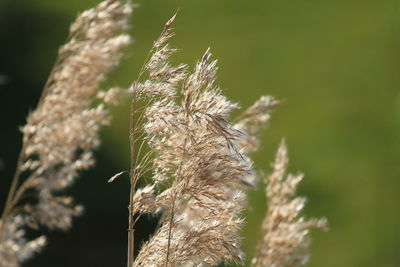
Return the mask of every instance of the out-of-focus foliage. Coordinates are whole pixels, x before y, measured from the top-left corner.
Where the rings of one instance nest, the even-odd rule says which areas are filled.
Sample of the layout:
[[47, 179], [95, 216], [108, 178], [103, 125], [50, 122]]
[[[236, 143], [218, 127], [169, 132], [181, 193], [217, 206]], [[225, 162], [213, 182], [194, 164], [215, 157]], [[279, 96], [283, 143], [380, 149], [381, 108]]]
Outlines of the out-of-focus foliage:
[[[333, 1], [311, 0], [307, 1], [269, 0], [243, 1], [236, 0], [172, 1], [149, 0], [137, 2], [141, 6], [134, 11], [131, 30], [135, 43], [129, 50], [129, 56], [106, 84], [125, 86], [135, 79], [152, 43], [160, 32], [165, 21], [180, 7], [173, 44], [181, 49], [176, 61], [194, 62], [210, 45], [219, 61], [219, 84], [226, 88], [225, 95], [248, 106], [262, 94], [269, 94], [286, 101], [273, 114], [271, 126], [264, 135], [262, 151], [255, 155], [257, 167], [269, 172], [269, 167], [280, 140], [284, 135], [289, 148], [291, 172], [301, 171], [306, 174], [299, 193], [309, 198], [305, 213], [310, 217], [327, 216], [331, 229], [329, 233], [312, 232], [312, 257], [309, 266], [375, 266], [392, 267], [400, 265], [400, 213], [397, 208], [400, 180], [400, 3], [394, 0], [368, 1], [345, 0]], [[17, 130], [36, 103], [55, 58], [58, 47], [65, 41], [68, 27], [78, 12], [94, 5], [98, 1], [88, 0], [55, 1], [51, 0], [0, 0], [0, 74], [4, 77], [0, 86], [0, 118], [2, 123], [0, 135], [0, 202], [3, 203], [19, 148], [21, 137]], [[27, 266], [124, 266], [127, 219], [128, 180], [122, 176], [112, 184], [105, 183], [116, 172], [128, 169], [129, 163], [128, 126], [129, 108], [127, 104], [115, 109], [113, 126], [104, 132], [105, 143], [98, 154], [98, 165], [70, 190], [86, 208], [86, 215], [76, 220], [76, 225], [71, 232], [50, 234], [49, 247], [43, 252]], [[243, 234], [245, 238], [243, 248], [251, 258], [265, 208], [262, 187], [250, 193], [251, 210], [247, 213], [249, 223]], [[151, 217], [151, 222], [140, 221], [138, 238], [143, 238], [156, 223]], [[60, 257], [66, 260], [59, 264]]]

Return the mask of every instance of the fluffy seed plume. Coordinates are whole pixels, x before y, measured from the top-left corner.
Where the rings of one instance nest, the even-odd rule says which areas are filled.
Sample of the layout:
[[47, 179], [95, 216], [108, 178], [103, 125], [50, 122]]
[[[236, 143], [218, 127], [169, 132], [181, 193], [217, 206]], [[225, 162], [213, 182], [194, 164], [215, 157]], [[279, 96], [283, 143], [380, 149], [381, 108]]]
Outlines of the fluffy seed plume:
[[[80, 14], [70, 28], [68, 42], [59, 49], [58, 58], [43, 91], [42, 96], [36, 109], [28, 116], [26, 125], [22, 127], [23, 143], [15, 175], [3, 213], [0, 226], [0, 259], [7, 262], [0, 266], [16, 266], [45, 244], [44, 237], [31, 241], [26, 241], [21, 227], [28, 226], [36, 228], [43, 224], [49, 228], [68, 229], [71, 225], [72, 217], [82, 213], [82, 207], [73, 203], [73, 199], [69, 197], [54, 196], [56, 192], [70, 185], [77, 177], [79, 171], [89, 168], [95, 163], [91, 152], [100, 144], [98, 136], [99, 129], [110, 121], [104, 104], [93, 105], [93, 99], [99, 89], [100, 83], [104, 81], [107, 74], [118, 64], [122, 57], [122, 51], [131, 41], [129, 36], [123, 32], [128, 28], [127, 20], [132, 11], [130, 4], [122, 0], [105, 0], [95, 7]], [[106, 104], [113, 103], [119, 92], [116, 88], [98, 95]], [[21, 199], [27, 200], [27, 189], [36, 196], [36, 204], [19, 205]], [[21, 173], [27, 174], [27, 179], [21, 182]]]
[[299, 214], [303, 210], [305, 203], [305, 198], [295, 196], [295, 191], [299, 183], [302, 179], [304, 175], [290, 175], [286, 176], [286, 172], [288, 163], [287, 148], [283, 141], [278, 150], [273, 166], [273, 173], [264, 180], [267, 184], [266, 193], [268, 204], [268, 210], [262, 225], [262, 238], [257, 247], [257, 253], [252, 261], [253, 267], [263, 267], [267, 266], [284, 267], [302, 266], [307, 262], [309, 257], [307, 252], [309, 244], [308, 234], [310, 228], [315, 228], [326, 229], [327, 225], [326, 219], [315, 219], [307, 220]]
[[204, 266], [213, 265], [229, 260], [239, 263], [243, 260], [239, 246], [240, 237], [238, 232], [243, 222], [240, 215], [245, 203], [243, 178], [251, 174], [251, 161], [237, 150], [237, 143], [244, 138], [244, 133], [236, 129], [229, 123], [228, 118], [231, 111], [237, 108], [237, 104], [231, 102], [221, 94], [221, 89], [215, 84], [217, 68], [216, 61], [210, 61], [211, 55], [208, 49], [196, 65], [193, 72], [188, 74], [186, 65], [171, 66], [167, 60], [176, 50], [165, 44], [172, 35], [171, 26], [172, 18], [167, 24], [161, 37], [155, 42], [149, 62], [145, 65], [149, 79], [137, 86], [137, 94], [141, 99], [151, 98], [143, 113], [145, 139], [153, 156], [151, 164], [146, 161], [139, 163], [137, 172], [142, 174], [141, 169], [150, 164], [153, 172], [153, 183], [135, 192], [132, 203], [136, 212], [145, 213], [162, 212], [160, 227], [147, 243], [143, 245], [133, 265], [138, 266]]

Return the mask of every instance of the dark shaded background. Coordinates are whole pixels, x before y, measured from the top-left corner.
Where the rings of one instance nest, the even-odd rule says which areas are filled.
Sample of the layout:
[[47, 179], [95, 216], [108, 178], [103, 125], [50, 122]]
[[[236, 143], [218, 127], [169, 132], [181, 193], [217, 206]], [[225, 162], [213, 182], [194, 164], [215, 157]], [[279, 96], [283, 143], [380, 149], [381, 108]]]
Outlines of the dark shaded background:
[[[165, 21], [180, 7], [180, 13], [175, 25], [177, 35], [171, 43], [182, 50], [175, 59], [193, 64], [209, 45], [219, 62], [219, 82], [231, 99], [247, 107], [262, 94], [270, 94], [286, 101], [274, 112], [271, 126], [264, 135], [262, 150], [255, 155], [256, 167], [269, 171], [269, 164], [282, 137], [286, 138], [290, 150], [291, 172], [303, 171], [307, 175], [298, 193], [308, 196], [309, 202], [305, 211], [308, 216], [326, 216], [330, 222], [331, 231], [327, 233], [313, 231], [312, 258], [309, 266], [376, 266], [389, 267], [400, 266], [400, 218], [398, 193], [400, 173], [400, 2], [393, 0], [340, 0], [334, 1], [312, 0], [265, 0], [243, 1], [234, 0], [172, 1], [149, 0], [137, 2], [141, 5], [133, 14], [131, 32], [136, 42], [129, 50], [130, 55], [111, 76], [105, 87], [113, 85], [127, 86], [134, 79], [153, 41], [159, 34]], [[56, 56], [57, 49], [65, 40], [69, 26], [78, 12], [95, 5], [96, 0], [73, 0], [65, 1], [43, 0], [0, 0], [0, 121], [0, 203], [4, 203], [21, 142], [18, 127], [24, 124], [26, 115], [34, 108]], [[126, 242], [128, 183], [125, 176], [112, 184], [105, 183], [116, 172], [129, 169], [128, 126], [128, 103], [114, 110], [114, 124], [102, 132], [104, 142], [97, 154], [97, 164], [95, 168], [82, 174], [82, 178], [68, 192], [87, 208], [85, 215], [75, 220], [74, 227], [68, 233], [52, 232], [49, 236], [49, 247], [25, 266], [124, 266], [126, 258]], [[243, 233], [244, 239], [243, 247], [250, 259], [258, 236], [258, 228], [265, 208], [262, 188], [250, 193], [250, 203], [253, 208], [247, 213], [249, 222]], [[137, 233], [139, 240], [146, 237], [156, 223], [156, 218], [139, 222]]]

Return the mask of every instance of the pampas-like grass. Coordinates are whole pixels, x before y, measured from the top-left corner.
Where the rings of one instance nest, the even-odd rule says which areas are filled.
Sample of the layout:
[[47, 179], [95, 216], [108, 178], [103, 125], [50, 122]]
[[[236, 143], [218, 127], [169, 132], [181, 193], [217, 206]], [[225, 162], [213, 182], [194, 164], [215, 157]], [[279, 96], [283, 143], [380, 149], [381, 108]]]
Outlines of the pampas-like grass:
[[[15, 173], [0, 222], [0, 266], [17, 266], [42, 248], [45, 243], [45, 236], [29, 241], [24, 236], [24, 227], [31, 227], [36, 229], [41, 225], [49, 228], [66, 230], [71, 226], [72, 218], [82, 212], [83, 206], [73, 204], [72, 197], [62, 196], [55, 196], [55, 194], [68, 186], [77, 178], [79, 171], [91, 167], [94, 163], [92, 152], [99, 144], [98, 132], [101, 127], [109, 123], [106, 106], [115, 96], [115, 89], [99, 94], [105, 101], [93, 107], [93, 97], [98, 91], [100, 83], [105, 80], [105, 75], [117, 65], [123, 55], [122, 51], [130, 42], [130, 37], [123, 32], [127, 29], [127, 19], [132, 11], [131, 7], [126, 1], [107, 0], [102, 2], [96, 7], [80, 14], [70, 28], [68, 43], [60, 48], [58, 58], [44, 89], [37, 108], [28, 116], [26, 125], [22, 127], [23, 142]], [[35, 204], [19, 204], [28, 191], [34, 191], [36, 198]], [[28, 175], [25, 180], [21, 180], [21, 174]]]
[[[216, 61], [211, 61], [211, 53], [207, 50], [191, 73], [186, 73], [186, 65], [170, 66], [167, 59], [175, 50], [164, 44], [170, 36], [170, 27], [167, 28], [156, 43], [149, 61], [145, 66], [150, 78], [142, 84], [137, 84], [135, 88], [138, 97], [149, 99], [149, 104], [143, 112], [145, 118], [143, 126], [146, 141], [154, 156], [150, 164], [153, 172], [153, 182], [146, 187], [137, 191], [132, 202], [138, 212], [163, 212], [161, 225], [148, 243], [144, 244], [133, 265], [138, 266], [190, 266], [213, 265], [225, 259], [240, 263], [242, 259], [239, 247], [240, 237], [238, 231], [244, 221], [239, 215], [244, 206], [243, 178], [251, 174], [251, 162], [236, 149], [235, 141], [241, 139], [244, 134], [231, 126], [227, 120], [229, 114], [237, 105], [227, 100], [215, 84], [216, 69]], [[146, 164], [139, 164], [138, 173]]]
[[[252, 165], [249, 154], [259, 149], [259, 133], [268, 125], [271, 110], [280, 102], [269, 96], [263, 96], [239, 116], [231, 121], [230, 113], [240, 107], [226, 98], [216, 83], [217, 65], [208, 48], [191, 71], [184, 63], [173, 67], [168, 59], [177, 51], [167, 43], [174, 33], [172, 28], [176, 14], [167, 22], [160, 36], [155, 42], [137, 80], [128, 91], [113, 88], [102, 92], [97, 90], [106, 75], [122, 58], [122, 49], [130, 43], [130, 37], [122, 32], [127, 28], [127, 18], [132, 10], [130, 4], [121, 0], [105, 0], [95, 8], [83, 12], [71, 26], [69, 41], [59, 50], [59, 57], [45, 87], [37, 108], [28, 116], [26, 125], [22, 128], [23, 143], [15, 175], [0, 222], [0, 266], [18, 266], [46, 244], [44, 236], [28, 241], [24, 236], [24, 227], [59, 229], [67, 230], [71, 225], [73, 217], [81, 214], [82, 207], [74, 204], [71, 197], [54, 195], [69, 185], [78, 177], [78, 171], [91, 167], [94, 162], [92, 152], [99, 144], [98, 132], [101, 126], [108, 124], [109, 118], [106, 105], [118, 103], [118, 97], [129, 91], [132, 95], [130, 136], [131, 158], [130, 182], [131, 188], [128, 222], [128, 239], [127, 266], [166, 266], [213, 266], [223, 262], [243, 263], [244, 256], [240, 248], [240, 230], [245, 222], [242, 211], [247, 208], [245, 191], [255, 186], [258, 176]], [[268, 211], [262, 227], [263, 238], [259, 242], [256, 255], [252, 262], [253, 266], [299, 266], [305, 263], [308, 241], [306, 237], [309, 228], [325, 226], [324, 220], [306, 220], [298, 215], [304, 205], [304, 199], [294, 197], [294, 191], [302, 176], [283, 178], [287, 163], [286, 147], [282, 144], [273, 167], [274, 171], [267, 181]], [[146, 213], [161, 214], [159, 226], [148, 242], [144, 243], [135, 258], [134, 251], [134, 226], [137, 218]], [[21, 204], [27, 190], [35, 192], [36, 204]], [[152, 176], [150, 183], [142, 188], [137, 188], [137, 182], [146, 173]], [[101, 100], [100, 104], [93, 106], [95, 96]], [[21, 174], [27, 174], [26, 180], [21, 180]], [[111, 177], [110, 182], [123, 173]]]
[[266, 192], [266, 197], [268, 201], [268, 209], [262, 224], [262, 237], [257, 246], [256, 256], [253, 258], [252, 263], [254, 267], [274, 266], [279, 267], [303, 266], [309, 260], [308, 250], [309, 242], [308, 233], [311, 228], [327, 229], [327, 222], [325, 218], [307, 220], [298, 214], [304, 209], [306, 199], [302, 197], [296, 197], [295, 192], [298, 184], [303, 179], [303, 175], [289, 175], [285, 177], [288, 164], [287, 148], [283, 141], [279, 148], [273, 166], [273, 171], [271, 175], [264, 178], [264, 180], [267, 185]]

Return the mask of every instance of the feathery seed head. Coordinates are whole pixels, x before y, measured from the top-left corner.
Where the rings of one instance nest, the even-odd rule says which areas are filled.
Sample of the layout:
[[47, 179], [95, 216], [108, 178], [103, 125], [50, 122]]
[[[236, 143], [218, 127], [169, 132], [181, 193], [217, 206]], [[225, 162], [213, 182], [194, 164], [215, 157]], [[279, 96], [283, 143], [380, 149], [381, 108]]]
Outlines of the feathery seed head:
[[[172, 36], [171, 30], [171, 19], [165, 27], [160, 39], [155, 42], [149, 62], [145, 65], [150, 78], [139, 86], [138, 94], [154, 97], [143, 112], [145, 119], [143, 129], [147, 135], [146, 139], [154, 156], [153, 163], [154, 177], [153, 184], [137, 191], [133, 198], [135, 209], [140, 212], [148, 212], [163, 211], [160, 228], [142, 248], [133, 265], [138, 266], [165, 266], [166, 262], [168, 266], [195, 266], [212, 265], [227, 260], [241, 262], [240, 239], [238, 232], [243, 222], [240, 215], [245, 203], [243, 178], [251, 174], [251, 161], [239, 153], [235, 146], [239, 139], [244, 138], [244, 134], [232, 127], [228, 121], [229, 113], [238, 106], [222, 95], [220, 90], [215, 84], [217, 67], [215, 61], [210, 61], [211, 55], [209, 48], [200, 60], [191, 74], [186, 75], [186, 65], [171, 67], [167, 61], [170, 55], [176, 51], [164, 43]], [[161, 183], [165, 189], [158, 193], [153, 189]], [[172, 98], [173, 94], [180, 97]]]
[[[22, 228], [26, 226], [36, 227], [40, 224], [52, 229], [57, 228], [65, 230], [71, 226], [72, 218], [82, 213], [82, 207], [74, 204], [72, 198], [55, 196], [55, 192], [64, 189], [76, 179], [80, 170], [89, 169], [94, 163], [92, 152], [100, 143], [98, 136], [99, 129], [110, 122], [108, 112], [103, 104], [92, 106], [93, 98], [99, 90], [99, 85], [122, 58], [122, 51], [131, 41], [130, 37], [123, 32], [128, 28], [127, 19], [132, 11], [131, 4], [122, 0], [104, 0], [99, 5], [80, 14], [71, 26], [68, 42], [60, 48], [58, 58], [44, 89], [38, 107], [27, 117], [27, 124], [22, 128], [23, 136], [23, 145], [17, 173], [25, 172], [29, 175], [16, 192], [6, 208], [0, 229], [0, 266], [17, 266], [45, 244], [43, 236], [30, 242], [26, 240]], [[26, 204], [17, 212], [15, 208], [27, 189], [33, 189], [38, 198], [37, 204]], [[106, 104], [115, 103], [118, 93], [115, 88], [98, 95]]]
[[262, 225], [262, 238], [257, 247], [257, 253], [251, 263], [255, 267], [273, 266], [280, 267], [302, 266], [308, 261], [309, 257], [307, 252], [309, 244], [308, 234], [310, 228], [326, 229], [327, 225], [326, 219], [315, 219], [307, 220], [299, 215], [305, 204], [305, 198], [299, 197], [295, 197], [295, 191], [299, 183], [302, 179], [304, 175], [289, 175], [285, 178], [288, 163], [287, 148], [283, 141], [278, 150], [273, 166], [273, 173], [264, 181], [267, 183], [266, 194], [268, 202], [268, 209]]

